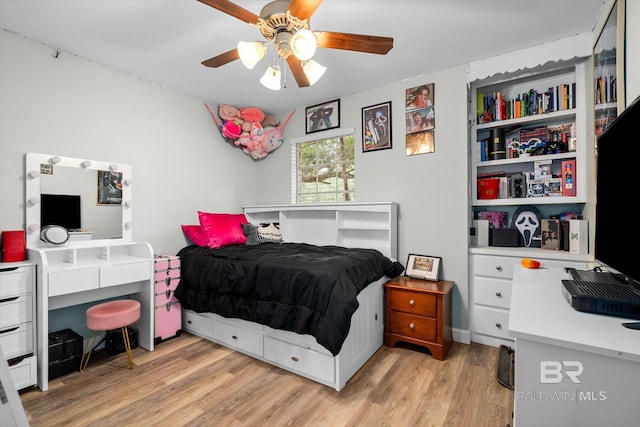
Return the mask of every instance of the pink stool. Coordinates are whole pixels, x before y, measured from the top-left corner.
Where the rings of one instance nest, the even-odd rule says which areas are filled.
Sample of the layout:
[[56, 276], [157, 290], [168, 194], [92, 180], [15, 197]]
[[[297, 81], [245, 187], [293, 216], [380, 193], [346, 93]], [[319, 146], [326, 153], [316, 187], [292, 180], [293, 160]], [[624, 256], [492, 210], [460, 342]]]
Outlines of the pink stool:
[[95, 343], [99, 331], [106, 331], [116, 329], [121, 329], [129, 363], [129, 368], [133, 370], [133, 357], [127, 327], [137, 321], [140, 317], [140, 303], [132, 299], [122, 299], [101, 303], [91, 307], [86, 312], [86, 318], [87, 326], [90, 331], [89, 337], [85, 342], [83, 353], [80, 366], [80, 371], [83, 372], [87, 365]]

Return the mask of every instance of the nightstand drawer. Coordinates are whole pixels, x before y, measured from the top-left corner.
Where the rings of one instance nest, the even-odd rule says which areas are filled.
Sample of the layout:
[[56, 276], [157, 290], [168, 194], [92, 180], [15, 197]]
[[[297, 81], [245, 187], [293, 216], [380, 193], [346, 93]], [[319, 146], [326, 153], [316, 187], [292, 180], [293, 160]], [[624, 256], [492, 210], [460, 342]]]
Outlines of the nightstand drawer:
[[432, 317], [436, 316], [437, 299], [436, 295], [393, 289], [387, 289], [387, 299], [386, 301], [390, 310], [398, 311], [415, 315]]
[[421, 340], [436, 340], [437, 336], [437, 323], [435, 319], [392, 311], [389, 315], [387, 322], [389, 332]]
[[483, 277], [476, 277], [474, 285], [474, 303], [508, 309], [510, 308], [512, 282], [507, 280]]

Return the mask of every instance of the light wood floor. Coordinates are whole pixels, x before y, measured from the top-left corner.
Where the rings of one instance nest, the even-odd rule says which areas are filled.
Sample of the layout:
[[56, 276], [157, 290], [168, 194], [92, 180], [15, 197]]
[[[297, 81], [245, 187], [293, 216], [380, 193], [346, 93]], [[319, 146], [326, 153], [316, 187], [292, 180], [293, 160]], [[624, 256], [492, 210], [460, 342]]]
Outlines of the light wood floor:
[[158, 344], [154, 353], [140, 348], [134, 350], [135, 369], [129, 371], [125, 354], [111, 356], [105, 353], [93, 357], [84, 373], [73, 373], [50, 382], [47, 393], [33, 387], [20, 392], [23, 405], [32, 426], [255, 426], [393, 426], [448, 426], [503, 427], [512, 424], [513, 391], [502, 386], [494, 379], [498, 349], [474, 343], [470, 345], [455, 343], [445, 361], [434, 360], [428, 353], [417, 348], [382, 347], [349, 382], [340, 392], [186, 333]]

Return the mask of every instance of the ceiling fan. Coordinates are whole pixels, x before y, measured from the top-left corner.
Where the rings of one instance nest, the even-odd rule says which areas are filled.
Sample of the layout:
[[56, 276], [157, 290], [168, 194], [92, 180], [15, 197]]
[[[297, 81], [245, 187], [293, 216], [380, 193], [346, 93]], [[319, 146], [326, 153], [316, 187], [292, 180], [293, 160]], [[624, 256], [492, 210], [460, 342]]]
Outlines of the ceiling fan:
[[[273, 66], [269, 68], [261, 80], [264, 85], [275, 90], [279, 89], [280, 71], [276, 61], [282, 57], [286, 62], [299, 87], [308, 87], [315, 83], [326, 69], [312, 59], [316, 47], [354, 51], [384, 55], [393, 48], [393, 38], [377, 36], [323, 31], [310, 31], [309, 20], [323, 0], [278, 0], [270, 2], [263, 7], [259, 16], [228, 0], [197, 0], [201, 2], [258, 28], [266, 42], [239, 42], [238, 47], [204, 61], [203, 65], [216, 68], [238, 59], [248, 68], [252, 69], [265, 54], [267, 48], [273, 46], [278, 54]], [[277, 80], [273, 87], [266, 80]]]

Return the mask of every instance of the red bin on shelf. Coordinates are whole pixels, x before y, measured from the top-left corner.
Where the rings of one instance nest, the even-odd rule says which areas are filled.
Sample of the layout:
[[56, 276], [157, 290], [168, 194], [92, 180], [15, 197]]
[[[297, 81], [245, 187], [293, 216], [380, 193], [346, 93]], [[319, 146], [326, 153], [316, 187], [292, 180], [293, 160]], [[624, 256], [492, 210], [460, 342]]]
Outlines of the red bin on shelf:
[[2, 231], [2, 262], [16, 262], [25, 260], [26, 249], [25, 240], [25, 234], [24, 230], [16, 230], [14, 231]]

